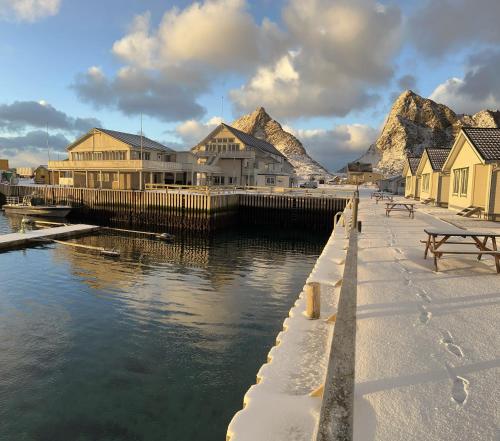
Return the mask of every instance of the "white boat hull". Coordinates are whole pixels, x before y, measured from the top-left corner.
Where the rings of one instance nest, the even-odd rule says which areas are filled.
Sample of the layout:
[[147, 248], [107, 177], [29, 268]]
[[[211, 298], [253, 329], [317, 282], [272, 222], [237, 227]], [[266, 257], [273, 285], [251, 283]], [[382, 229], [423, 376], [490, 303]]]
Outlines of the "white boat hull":
[[2, 207], [6, 213], [17, 214], [22, 215], [43, 217], [50, 218], [65, 218], [70, 212], [72, 208], [71, 206], [42, 206], [44, 205], [37, 206], [9, 205], [5, 205]]

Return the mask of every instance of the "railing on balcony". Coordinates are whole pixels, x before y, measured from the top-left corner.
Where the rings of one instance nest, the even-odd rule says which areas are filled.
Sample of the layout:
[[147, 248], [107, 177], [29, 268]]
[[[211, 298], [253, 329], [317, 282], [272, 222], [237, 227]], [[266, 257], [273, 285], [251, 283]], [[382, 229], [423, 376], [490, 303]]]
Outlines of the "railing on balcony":
[[212, 157], [216, 156], [220, 158], [227, 159], [251, 159], [255, 158], [255, 152], [250, 150], [240, 151], [228, 151], [222, 152], [204, 151], [200, 151], [196, 152], [196, 156], [203, 157]]
[[195, 172], [214, 172], [216, 168], [212, 167], [190, 163], [168, 162], [145, 160], [117, 160], [81, 161], [71, 161], [49, 161], [48, 169], [55, 170], [68, 170], [89, 171], [110, 170], [133, 171], [174, 172], [192, 171]]

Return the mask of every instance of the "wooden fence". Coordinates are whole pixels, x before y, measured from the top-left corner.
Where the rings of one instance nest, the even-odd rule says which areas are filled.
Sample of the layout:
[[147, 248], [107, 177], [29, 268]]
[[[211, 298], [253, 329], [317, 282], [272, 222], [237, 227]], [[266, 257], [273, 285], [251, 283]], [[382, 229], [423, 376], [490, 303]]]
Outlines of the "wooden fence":
[[6, 197], [11, 196], [21, 197], [35, 192], [49, 202], [56, 204], [69, 204], [74, 207], [73, 215], [80, 220], [91, 221], [107, 224], [119, 224], [178, 227], [180, 229], [199, 229], [204, 230], [226, 225], [230, 220], [229, 214], [240, 212], [253, 223], [271, 222], [277, 219], [287, 223], [307, 223], [313, 220], [323, 219], [326, 227], [331, 228], [333, 216], [336, 212], [343, 210], [347, 202], [346, 198], [325, 197], [285, 194], [260, 194], [212, 193], [146, 191], [95, 189], [49, 186], [17, 186], [0, 184], [0, 194]]

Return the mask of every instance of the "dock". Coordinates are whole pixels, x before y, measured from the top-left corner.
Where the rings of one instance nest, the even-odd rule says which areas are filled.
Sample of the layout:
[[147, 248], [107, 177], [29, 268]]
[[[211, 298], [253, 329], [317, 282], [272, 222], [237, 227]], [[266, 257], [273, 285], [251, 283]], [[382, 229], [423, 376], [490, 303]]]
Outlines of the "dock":
[[2, 235], [0, 237], [0, 251], [37, 245], [43, 240], [64, 239], [72, 238], [91, 233], [100, 229], [98, 226], [82, 224], [75, 224], [37, 230], [32, 230], [21, 233], [13, 233]]

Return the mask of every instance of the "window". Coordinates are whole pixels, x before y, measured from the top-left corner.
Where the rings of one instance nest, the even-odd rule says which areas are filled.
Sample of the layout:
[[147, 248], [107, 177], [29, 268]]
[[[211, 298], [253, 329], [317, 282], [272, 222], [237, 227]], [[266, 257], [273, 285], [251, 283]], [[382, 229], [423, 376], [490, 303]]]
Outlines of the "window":
[[422, 175], [422, 191], [428, 192], [429, 191], [430, 175], [429, 173]]
[[468, 176], [469, 168], [461, 168], [459, 169], [453, 169], [453, 195], [455, 195], [463, 197], [467, 196], [468, 180]]
[[275, 182], [275, 177], [273, 176], [266, 176], [266, 185], [275, 185], [276, 181]]

